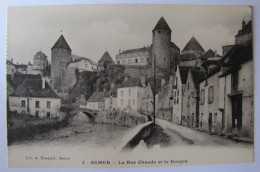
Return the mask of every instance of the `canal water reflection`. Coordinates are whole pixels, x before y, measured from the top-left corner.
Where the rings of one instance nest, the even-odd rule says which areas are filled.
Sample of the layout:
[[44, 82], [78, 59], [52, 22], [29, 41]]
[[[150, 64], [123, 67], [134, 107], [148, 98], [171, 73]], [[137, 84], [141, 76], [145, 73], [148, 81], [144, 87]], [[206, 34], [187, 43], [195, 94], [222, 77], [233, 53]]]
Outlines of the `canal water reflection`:
[[122, 126], [107, 124], [102, 124], [86, 121], [74, 121], [65, 127], [60, 129], [51, 131], [47, 133], [38, 135], [31, 140], [28, 141], [18, 142], [8, 147], [14, 147], [19, 148], [17, 147], [44, 146], [53, 146], [55, 147], [60, 145], [63, 146], [76, 146], [83, 145], [89, 148], [94, 147], [92, 148], [103, 147], [113, 147], [113, 148], [117, 147], [121, 140], [122, 136], [126, 134], [131, 128]]

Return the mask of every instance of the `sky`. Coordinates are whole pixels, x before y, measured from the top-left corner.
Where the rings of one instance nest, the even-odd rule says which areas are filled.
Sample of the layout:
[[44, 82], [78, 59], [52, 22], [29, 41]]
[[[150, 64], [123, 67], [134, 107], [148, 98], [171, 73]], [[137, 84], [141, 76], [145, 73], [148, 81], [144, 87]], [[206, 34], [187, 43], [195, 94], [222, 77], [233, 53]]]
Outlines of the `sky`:
[[65, 6], [44, 6], [8, 7], [7, 30], [7, 59], [13, 58], [14, 62], [26, 64], [33, 61], [34, 56], [39, 50], [47, 55], [50, 62], [51, 60], [51, 49], [61, 34], [63, 34], [72, 51], [73, 54], [90, 58], [97, 62], [107, 50], [114, 60], [117, 53], [118, 55], [119, 49], [124, 50], [143, 47], [152, 44], [152, 31], [159, 19], [163, 16], [168, 24], [172, 31], [171, 40], [182, 50], [193, 35], [207, 52], [208, 49], [217, 50], [218, 54], [222, 55], [222, 46], [234, 44], [234, 37], [241, 28], [241, 24], [244, 19], [247, 23], [251, 18], [251, 8], [247, 6], [209, 6], [205, 5], [201, 6], [189, 5], [69, 5]]

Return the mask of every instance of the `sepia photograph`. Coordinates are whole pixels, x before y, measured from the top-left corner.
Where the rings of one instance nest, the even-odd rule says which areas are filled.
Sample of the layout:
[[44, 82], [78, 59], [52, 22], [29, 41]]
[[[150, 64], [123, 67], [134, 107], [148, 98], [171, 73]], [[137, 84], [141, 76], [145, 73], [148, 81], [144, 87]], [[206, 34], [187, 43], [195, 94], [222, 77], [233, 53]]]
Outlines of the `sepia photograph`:
[[6, 85], [7, 150], [9, 168], [93, 168], [178, 166], [216, 164], [247, 163], [254, 163], [254, 88], [253, 27], [252, 6], [218, 5], [132, 4], [106, 4], [92, 5], [9, 6], [7, 10]]

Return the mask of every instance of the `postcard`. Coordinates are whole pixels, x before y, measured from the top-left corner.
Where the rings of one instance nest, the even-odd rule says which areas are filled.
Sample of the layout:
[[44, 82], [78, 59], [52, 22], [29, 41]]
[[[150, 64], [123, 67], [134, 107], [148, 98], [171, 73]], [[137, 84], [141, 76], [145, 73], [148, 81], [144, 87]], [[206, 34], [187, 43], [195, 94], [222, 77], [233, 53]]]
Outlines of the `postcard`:
[[89, 168], [179, 166], [213, 164], [246, 163], [254, 162], [254, 78], [252, 12], [252, 6], [175, 5], [145, 4], [109, 4], [103, 5], [26, 6], [8, 6], [6, 71], [7, 99], [8, 163], [10, 168]]

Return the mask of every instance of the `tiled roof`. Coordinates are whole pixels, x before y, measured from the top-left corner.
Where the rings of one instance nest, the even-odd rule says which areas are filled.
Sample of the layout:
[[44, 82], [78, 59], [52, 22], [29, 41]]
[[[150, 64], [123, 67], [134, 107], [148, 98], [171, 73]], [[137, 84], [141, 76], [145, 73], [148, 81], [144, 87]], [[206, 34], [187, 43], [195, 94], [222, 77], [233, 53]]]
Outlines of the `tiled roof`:
[[47, 56], [42, 52], [40, 51], [36, 53], [34, 57], [35, 58], [44, 58], [44, 60]]
[[11, 81], [14, 87], [17, 88], [21, 83], [22, 85], [23, 81], [27, 80], [28, 79], [41, 79], [41, 75], [40, 74], [36, 75], [28, 74], [14, 74], [14, 77], [12, 81]]
[[171, 30], [167, 23], [163, 17], [160, 18], [160, 19], [153, 30], [153, 31], [157, 30], [162, 29], [166, 30], [171, 31]]
[[129, 87], [140, 86], [141, 87], [142, 86], [141, 82], [141, 78], [137, 77], [138, 78], [130, 78], [123, 82], [119, 87], [121, 88], [125, 87]]
[[69, 49], [71, 52], [71, 50], [63, 35], [61, 35], [52, 48], [52, 49], [56, 48]]
[[206, 72], [204, 71], [199, 70], [195, 70], [191, 69], [191, 74], [192, 76], [196, 86], [198, 86], [198, 85], [206, 76]]
[[197, 40], [196, 39], [195, 37], [192, 37], [188, 43], [186, 45], [182, 51], [183, 53], [183, 51], [194, 50], [199, 50], [204, 51], [204, 50]]
[[76, 56], [77, 55], [72, 55], [72, 59], [73, 58], [76, 59], [72, 62], [79, 62], [83, 60], [85, 60], [89, 61], [89, 63], [93, 65], [97, 65], [97, 63], [90, 59], [85, 57], [77, 56], [77, 58], [75, 58]]
[[104, 92], [94, 92], [90, 98], [89, 97], [88, 102], [103, 102], [104, 100], [104, 95], [105, 97]]
[[183, 66], [179, 66], [180, 78], [181, 76], [180, 80], [181, 78], [182, 84], [185, 84], [186, 83], [188, 74], [190, 67]]
[[149, 50], [149, 48], [147, 47], [142, 47], [144, 48], [139, 48], [126, 50], [120, 53], [121, 54], [135, 53], [140, 52], [144, 52]]
[[230, 66], [230, 68], [224, 73], [220, 76], [224, 76], [229, 74], [232, 72], [240, 69], [240, 65], [243, 64], [243, 63], [253, 59], [253, 52], [252, 43], [249, 43], [249, 44], [245, 46], [241, 46], [237, 45], [233, 47], [232, 48], [223, 58], [222, 61], [224, 66]]
[[99, 64], [105, 61], [110, 63], [114, 63], [114, 62], [109, 53], [106, 51], [98, 62]]
[[47, 82], [45, 82], [45, 87], [43, 90], [42, 85], [42, 80], [40, 79], [26, 79], [10, 96], [19, 97], [31, 97], [48, 98], [59, 98], [55, 92], [51, 89]]
[[176, 43], [171, 42], [171, 47], [176, 49], [179, 50], [181, 49], [175, 44]]
[[245, 27], [241, 29], [243, 30], [239, 30], [237, 35], [236, 36], [236, 37], [247, 33], [252, 33], [252, 21], [251, 20], [245, 25]]

